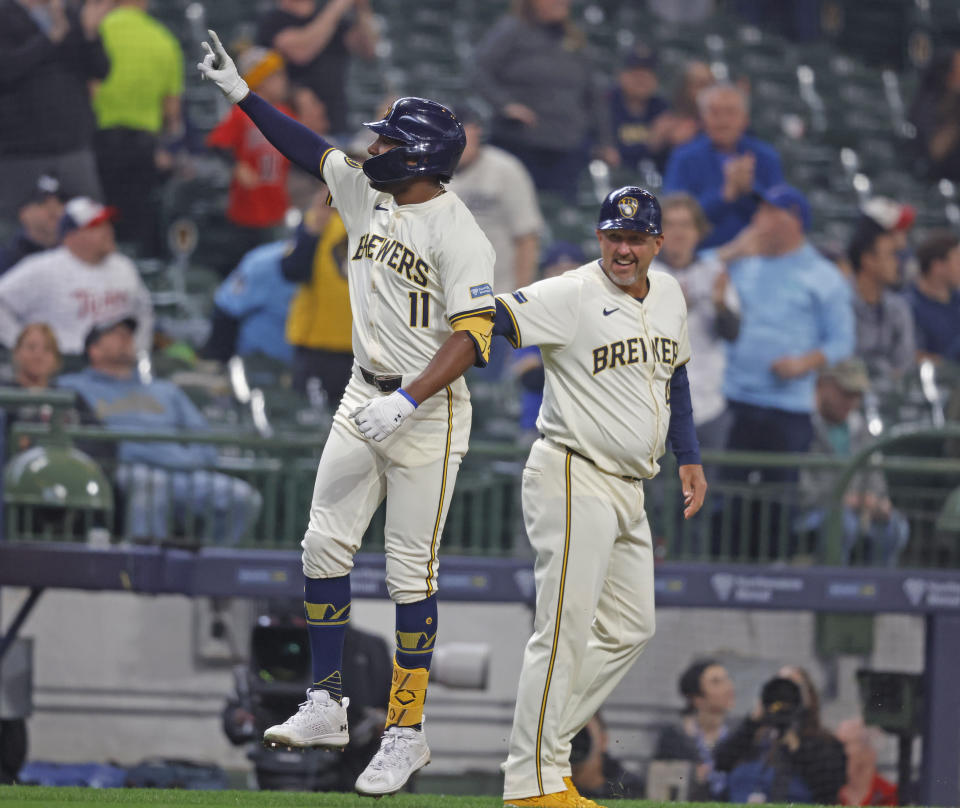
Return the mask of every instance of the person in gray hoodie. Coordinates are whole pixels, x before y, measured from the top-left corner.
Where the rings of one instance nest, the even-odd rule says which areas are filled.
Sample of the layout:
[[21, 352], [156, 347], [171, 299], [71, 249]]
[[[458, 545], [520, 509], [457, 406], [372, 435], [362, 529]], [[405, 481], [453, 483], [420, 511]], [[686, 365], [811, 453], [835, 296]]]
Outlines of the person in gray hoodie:
[[597, 150], [601, 157], [615, 166], [620, 160], [610, 130], [610, 117], [602, 85], [583, 34], [570, 21], [570, 0], [516, 0], [513, 11], [500, 19], [478, 45], [475, 56], [474, 88], [494, 110], [489, 142], [516, 155], [529, 171], [538, 190], [552, 192], [569, 201], [575, 201], [579, 177], [588, 162], [591, 149]]

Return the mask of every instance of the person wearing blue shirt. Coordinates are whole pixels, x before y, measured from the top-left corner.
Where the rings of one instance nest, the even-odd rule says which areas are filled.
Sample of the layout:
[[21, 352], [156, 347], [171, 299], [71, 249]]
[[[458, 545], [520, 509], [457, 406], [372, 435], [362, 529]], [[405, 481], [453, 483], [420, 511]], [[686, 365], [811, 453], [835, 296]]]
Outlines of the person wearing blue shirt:
[[236, 268], [215, 291], [211, 335], [204, 350], [206, 356], [224, 361], [234, 355], [243, 356], [260, 353], [285, 363], [291, 362], [294, 348], [287, 342], [285, 330], [289, 307], [297, 285], [286, 280], [281, 271], [281, 262], [292, 246], [286, 241], [278, 241], [259, 246], [246, 253]]
[[929, 235], [916, 251], [921, 272], [906, 292], [913, 312], [916, 329], [917, 349], [922, 358], [945, 359], [960, 363], [960, 239], [950, 231], [938, 231]]
[[[238, 544], [259, 514], [262, 498], [246, 481], [212, 470], [218, 459], [216, 448], [198, 443], [162, 442], [141, 442], [130, 440], [119, 443], [117, 481], [127, 498], [126, 533], [135, 538], [166, 538], [171, 524], [189, 527], [191, 518], [204, 519], [206, 532], [217, 544]], [[89, 366], [80, 372], [59, 377], [58, 387], [77, 391], [108, 430], [116, 431], [204, 432], [210, 429], [207, 420], [180, 388], [166, 380], [141, 381], [135, 371], [136, 359], [133, 336], [137, 323], [132, 317], [95, 325], [88, 334], [84, 346]]]
[[[821, 256], [804, 235], [811, 225], [811, 210], [803, 193], [788, 185], [778, 185], [763, 194], [750, 226], [734, 241], [715, 251], [716, 257], [725, 263], [741, 303], [742, 321], [737, 339], [728, 344], [724, 391], [733, 417], [726, 448], [745, 451], [808, 452], [813, 437], [812, 416], [815, 405], [816, 372], [854, 354], [855, 332], [851, 287], [837, 267]], [[730, 479], [762, 478], [765, 482], [789, 482], [797, 480], [797, 469], [751, 469], [744, 467], [727, 472]], [[770, 524], [778, 525], [779, 512], [772, 514]]]
[[675, 149], [668, 160], [664, 181], [664, 192], [686, 191], [698, 199], [713, 227], [701, 244], [702, 248], [726, 244], [749, 224], [757, 208], [757, 194], [784, 182], [779, 155], [772, 146], [747, 133], [749, 122], [748, 100], [741, 90], [729, 83], [718, 83], [701, 92], [698, 98], [705, 132], [689, 143]]

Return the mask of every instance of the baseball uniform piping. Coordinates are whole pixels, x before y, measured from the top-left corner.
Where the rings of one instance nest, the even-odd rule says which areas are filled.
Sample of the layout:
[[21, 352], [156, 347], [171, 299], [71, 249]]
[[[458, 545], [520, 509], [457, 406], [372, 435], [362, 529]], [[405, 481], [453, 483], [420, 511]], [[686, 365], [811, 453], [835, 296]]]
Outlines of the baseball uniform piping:
[[544, 719], [560, 633], [561, 618], [562, 614], [570, 540], [571, 504], [572, 500], [571, 483], [571, 465], [572, 453], [568, 450], [566, 455], [565, 466], [565, 522], [564, 545], [556, 619], [550, 659], [548, 667], [537, 730], [535, 760], [538, 788], [543, 795], [543, 786], [541, 766], [541, 749]]
[[447, 436], [444, 456], [441, 488], [431, 546], [426, 581], [428, 598], [435, 591], [432, 584], [433, 572], [433, 566], [436, 560], [436, 550], [442, 519], [452, 436], [453, 424], [453, 411], [452, 392], [449, 385], [446, 389], [447, 400], [448, 420]]

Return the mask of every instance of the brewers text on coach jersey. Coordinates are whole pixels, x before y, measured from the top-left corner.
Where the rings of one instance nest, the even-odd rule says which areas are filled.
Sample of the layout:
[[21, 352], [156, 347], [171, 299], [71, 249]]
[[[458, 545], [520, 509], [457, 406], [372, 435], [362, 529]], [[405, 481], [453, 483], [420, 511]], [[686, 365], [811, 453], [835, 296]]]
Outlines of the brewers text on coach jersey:
[[348, 232], [348, 277], [353, 318], [353, 351], [359, 365], [376, 373], [409, 375], [421, 372], [452, 333], [454, 324], [476, 316], [491, 316], [495, 310], [492, 288], [493, 248], [461, 200], [449, 190], [423, 203], [398, 205], [391, 194], [374, 190], [359, 164], [337, 149], [326, 150], [319, 168], [331, 192], [333, 206], [339, 211]]
[[670, 382], [675, 369], [689, 361], [690, 353], [685, 303], [679, 283], [667, 273], [652, 270], [648, 272], [649, 290], [642, 302], [632, 297], [607, 278], [597, 260], [557, 277], [540, 281], [514, 293], [497, 296], [512, 318], [518, 346], [539, 344], [544, 356], [545, 382], [543, 402], [537, 424], [540, 432], [548, 439], [590, 458], [600, 469], [620, 475], [650, 479], [660, 470], [657, 460], [663, 453], [670, 419]]

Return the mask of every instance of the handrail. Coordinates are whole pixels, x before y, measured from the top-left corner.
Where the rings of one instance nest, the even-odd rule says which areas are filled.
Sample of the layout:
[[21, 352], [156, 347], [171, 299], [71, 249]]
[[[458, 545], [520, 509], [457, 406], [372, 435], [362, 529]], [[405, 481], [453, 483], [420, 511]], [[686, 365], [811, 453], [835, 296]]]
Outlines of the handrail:
[[[833, 565], [842, 563], [843, 497], [853, 477], [869, 464], [869, 468], [887, 468], [886, 460], [871, 460], [874, 456], [899, 442], [909, 439], [941, 439], [960, 438], [960, 422], [949, 422], [937, 427], [904, 424], [892, 428], [889, 433], [861, 449], [850, 458], [835, 484], [826, 521], [825, 544], [825, 563]], [[897, 470], [918, 473], [929, 471], [936, 472], [956, 469], [960, 474], [960, 459], [924, 458], [924, 468], [915, 468], [904, 462], [892, 464]]]

